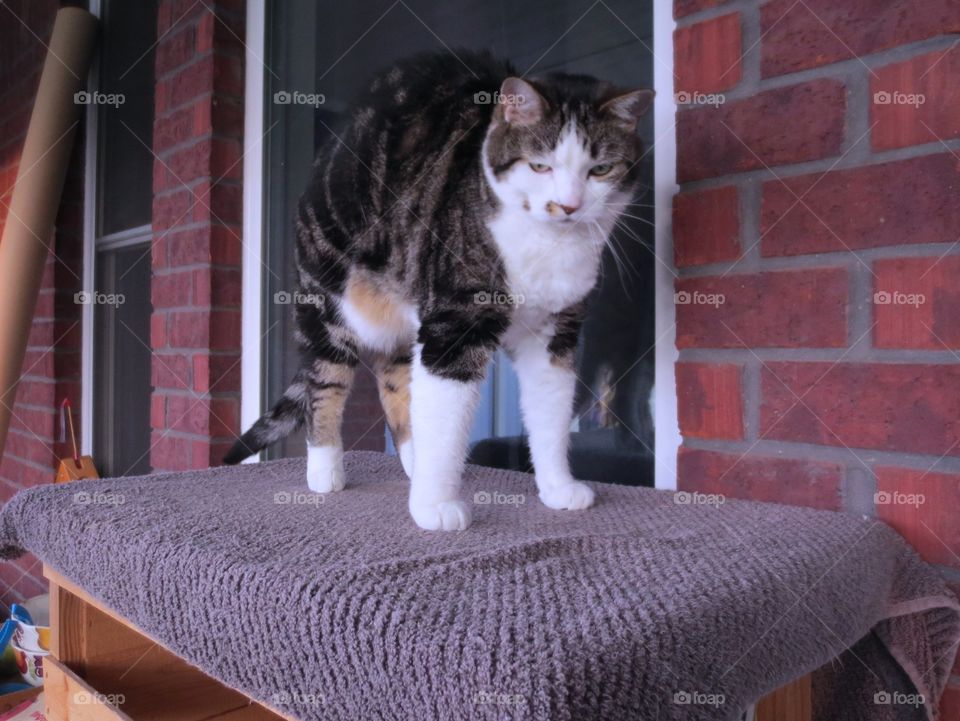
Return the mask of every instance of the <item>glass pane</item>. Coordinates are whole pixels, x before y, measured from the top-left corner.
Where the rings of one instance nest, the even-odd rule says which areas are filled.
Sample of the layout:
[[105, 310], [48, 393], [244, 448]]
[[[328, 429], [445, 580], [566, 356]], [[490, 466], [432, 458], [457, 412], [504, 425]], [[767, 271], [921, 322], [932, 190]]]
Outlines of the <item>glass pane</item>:
[[[275, 75], [268, 74], [267, 109], [268, 144], [266, 285], [268, 314], [266, 401], [272, 404], [286, 386], [298, 366], [290, 307], [269, 302], [276, 292], [291, 289], [295, 285], [293, 229], [296, 202], [306, 186], [316, 148], [341, 127], [349, 101], [375, 73], [397, 59], [420, 51], [462, 47], [488, 50], [511, 60], [523, 75], [556, 70], [592, 74], [628, 87], [652, 87], [652, 4], [621, 0], [599, 3], [548, 0], [494, 5], [476, 0], [454, 3], [426, 0], [395, 3], [385, 0], [346, 4], [295, 0], [271, 6], [269, 64]], [[652, 483], [653, 431], [648, 402], [653, 381], [653, 268], [652, 153], [642, 161], [647, 188], [637, 198], [615, 239], [615, 251], [604, 258], [603, 280], [594, 297], [578, 350], [578, 373], [583, 381], [578, 405], [581, 416], [574, 439], [573, 468], [583, 478]], [[523, 438], [508, 436], [521, 430], [516, 381], [505, 358], [500, 354], [487, 382], [481, 408], [473, 437], [507, 436], [481, 445], [476, 459], [526, 468]], [[273, 102], [276, 92], [322, 93], [325, 102], [317, 107]], [[652, 115], [645, 117], [640, 133], [648, 148], [653, 144]], [[278, 452], [303, 453], [301, 439]]]
[[105, 4], [99, 72], [99, 92], [93, 99], [98, 103], [99, 161], [99, 236], [106, 235], [148, 224], [151, 220], [153, 158], [151, 153], [154, 110], [154, 47], [156, 39], [157, 0], [128, 1], [112, 0]]
[[95, 405], [94, 458], [102, 476], [135, 475], [149, 473], [151, 369], [150, 335], [151, 295], [151, 257], [146, 243], [117, 250], [99, 252], [97, 256], [96, 292], [84, 300], [94, 303], [95, 342], [94, 355], [94, 401]]

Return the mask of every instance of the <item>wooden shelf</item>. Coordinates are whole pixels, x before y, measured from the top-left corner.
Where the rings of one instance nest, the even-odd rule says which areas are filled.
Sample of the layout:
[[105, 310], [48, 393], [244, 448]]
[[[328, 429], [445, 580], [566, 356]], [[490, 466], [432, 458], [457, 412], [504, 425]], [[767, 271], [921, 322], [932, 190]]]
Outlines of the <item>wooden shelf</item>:
[[52, 654], [45, 662], [45, 694], [49, 721], [297, 721], [257, 703], [237, 690], [229, 688], [183, 660], [121, 616], [94, 599], [52, 569], [46, 567], [44, 572], [51, 584]]
[[[50, 598], [52, 653], [44, 662], [46, 711], [49, 721], [298, 721], [263, 705], [213, 679], [166, 648], [123, 617], [105, 606], [51, 568], [45, 566], [44, 574], [51, 581]], [[810, 676], [805, 676], [760, 700], [756, 707], [754, 721], [811, 721], [811, 697]]]

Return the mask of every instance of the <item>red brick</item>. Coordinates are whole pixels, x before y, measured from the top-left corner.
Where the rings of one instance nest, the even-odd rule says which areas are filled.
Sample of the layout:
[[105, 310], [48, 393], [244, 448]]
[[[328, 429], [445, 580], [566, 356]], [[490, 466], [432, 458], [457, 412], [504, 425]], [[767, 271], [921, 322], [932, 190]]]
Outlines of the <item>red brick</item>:
[[960, 136], [960, 85], [956, 82], [960, 74], [960, 49], [954, 46], [949, 50], [926, 54], [877, 70], [871, 81], [871, 104], [872, 144], [874, 148], [883, 150], [952, 139]]
[[731, 364], [720, 365], [682, 362], [676, 364], [676, 380], [678, 400], [679, 425], [682, 434], [687, 437], [738, 440], [744, 438], [741, 378], [742, 370], [740, 366]]
[[192, 463], [192, 441], [160, 432], [154, 431], [151, 436], [150, 464], [154, 471], [188, 470], [194, 467]]
[[680, 449], [678, 456], [678, 489], [752, 500], [832, 510], [839, 510], [841, 506], [841, 486], [843, 467], [838, 464], [814, 461], [722, 453], [685, 448]]
[[844, 136], [846, 93], [843, 83], [828, 78], [766, 91], [749, 98], [716, 106], [705, 106], [677, 113], [678, 165], [678, 180], [683, 182], [835, 156], [840, 153]]
[[169, 324], [168, 329], [169, 341], [171, 348], [209, 348], [210, 338], [211, 312], [205, 309], [197, 309], [197, 310], [173, 312], [169, 314]]
[[195, 271], [181, 271], [172, 273], [154, 274], [151, 281], [151, 298], [154, 309], [191, 306], [194, 302], [193, 283]]
[[182, 28], [165, 35], [157, 45], [155, 55], [155, 73], [158, 78], [175, 69], [186, 64], [195, 57], [197, 50], [196, 30], [194, 26], [185, 24]]
[[215, 180], [228, 179], [242, 181], [243, 169], [242, 159], [243, 155], [242, 143], [237, 140], [228, 140], [215, 138], [212, 145], [210, 165], [211, 173]]
[[165, 157], [161, 166], [169, 176], [165, 187], [188, 186], [198, 179], [211, 177], [211, 162], [212, 140], [209, 138], [200, 140]]
[[901, 161], [773, 181], [764, 184], [761, 216], [762, 252], [763, 256], [787, 256], [905, 244], [954, 242], [960, 235], [960, 213], [956, 213], [956, 200], [960, 191], [960, 160], [949, 153]]
[[19, 460], [10, 455], [5, 455], [0, 466], [0, 476], [6, 479], [10, 479], [18, 488], [26, 488], [51, 482], [55, 474], [55, 470], [52, 465], [49, 469], [42, 470], [35, 465]]
[[19, 382], [16, 395], [16, 403], [29, 405], [53, 407], [55, 403], [54, 394], [54, 384], [47, 382], [41, 382], [27, 378], [23, 378]]
[[761, 375], [761, 435], [766, 438], [826, 445], [934, 455], [960, 455], [960, 366], [955, 365], [800, 362], [764, 363]]
[[165, 347], [167, 342], [166, 335], [166, 329], [167, 317], [166, 313], [155, 313], [151, 316], [150, 325], [150, 344], [152, 349], [159, 349]]
[[195, 303], [202, 306], [231, 307], [240, 308], [242, 300], [242, 277], [239, 269], [216, 268], [194, 270], [194, 293]]
[[205, 189], [202, 184], [196, 189], [203, 202], [196, 205], [194, 209], [194, 221], [210, 221], [222, 224], [237, 224], [242, 223], [242, 187], [238, 185], [228, 184], [228, 181], [219, 181], [215, 180], [213, 184], [207, 184]]
[[955, 281], [960, 275], [960, 256], [877, 260], [874, 266], [874, 313], [876, 324], [874, 331], [874, 345], [884, 348], [916, 348], [934, 350], [956, 349], [960, 348], [960, 288]]
[[739, 233], [740, 229], [738, 189], [732, 185], [719, 188], [678, 194], [673, 198], [673, 232], [675, 263], [678, 267], [692, 266], [734, 260], [740, 256]]
[[955, 0], [923, 0], [922, 9], [912, 0], [851, 0], [847, 2], [832, 0], [774, 0], [761, 7], [762, 75], [766, 77], [788, 73], [865, 55], [932, 37], [960, 31], [960, 8]]
[[755, 348], [762, 347], [810, 348], [823, 347], [845, 347], [847, 342], [846, 312], [848, 301], [848, 278], [845, 269], [816, 269], [797, 271], [780, 271], [746, 275], [717, 276], [681, 279], [676, 282], [677, 347], [707, 347]]
[[182, 224], [190, 222], [192, 211], [197, 202], [192, 191], [185, 189], [163, 195], [154, 197], [153, 204], [152, 226], [155, 232], [161, 232]]
[[185, 356], [170, 352], [162, 353], [153, 352], [151, 366], [151, 385], [156, 389], [189, 390], [191, 386], [191, 363]]
[[707, 9], [723, 5], [730, 0], [674, 0], [674, 16], [678, 18]]
[[214, 438], [236, 439], [240, 429], [240, 404], [238, 398], [215, 398], [211, 400], [210, 411], [210, 435]]
[[166, 395], [154, 394], [151, 397], [151, 414], [150, 416], [152, 429], [161, 430], [165, 429], [165, 407]]
[[901, 468], [884, 467], [876, 469], [878, 495], [876, 508], [878, 517], [892, 526], [911, 543], [920, 554], [931, 563], [960, 568], [960, 516], [956, 512], [960, 505], [960, 476]]
[[234, 392], [240, 392], [241, 359], [239, 354], [232, 354], [219, 353], [212, 355], [199, 354], [193, 357], [194, 376], [194, 390], [200, 392], [210, 391], [219, 393]]
[[215, 64], [213, 55], [206, 55], [196, 59], [189, 65], [183, 68], [169, 78], [157, 83], [157, 113], [161, 114], [199, 98], [208, 96], [214, 91], [214, 82]]
[[169, 114], [155, 119], [153, 133], [153, 151], [163, 156], [169, 148], [182, 144], [191, 138], [203, 135], [203, 133], [196, 132], [195, 119], [198, 108], [209, 105], [201, 102], [193, 106], [184, 107]]
[[954, 719], [960, 719], [960, 679], [954, 678], [952, 684], [946, 688], [941, 699], [940, 708], [940, 718], [944, 721], [950, 721]]
[[50, 438], [39, 437], [34, 433], [11, 429], [6, 438], [5, 453], [13, 457], [32, 462], [39, 465], [53, 467], [57, 459], [54, 455]]
[[179, 395], [168, 395], [166, 399], [166, 406], [165, 427], [172, 430], [202, 436], [210, 436], [210, 399]]
[[214, 310], [210, 313], [211, 319], [210, 350], [235, 350], [240, 348], [242, 317], [240, 310]]
[[732, 13], [678, 29], [674, 38], [674, 58], [676, 71], [675, 88], [679, 91], [714, 93], [732, 88], [741, 81], [741, 30], [739, 13]]

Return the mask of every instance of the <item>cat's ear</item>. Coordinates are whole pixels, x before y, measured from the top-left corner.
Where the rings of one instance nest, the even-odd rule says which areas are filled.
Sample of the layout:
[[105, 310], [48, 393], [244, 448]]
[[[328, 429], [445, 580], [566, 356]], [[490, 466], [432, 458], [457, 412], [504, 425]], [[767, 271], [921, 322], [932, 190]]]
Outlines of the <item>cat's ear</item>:
[[508, 77], [503, 81], [500, 91], [499, 100], [502, 111], [502, 117], [508, 123], [518, 125], [531, 125], [540, 121], [546, 111], [546, 102], [531, 84], [518, 77]]
[[616, 95], [616, 96], [605, 101], [600, 107], [600, 111], [607, 114], [630, 131], [634, 131], [639, 121], [649, 110], [653, 103], [655, 92], [649, 89], [642, 89]]

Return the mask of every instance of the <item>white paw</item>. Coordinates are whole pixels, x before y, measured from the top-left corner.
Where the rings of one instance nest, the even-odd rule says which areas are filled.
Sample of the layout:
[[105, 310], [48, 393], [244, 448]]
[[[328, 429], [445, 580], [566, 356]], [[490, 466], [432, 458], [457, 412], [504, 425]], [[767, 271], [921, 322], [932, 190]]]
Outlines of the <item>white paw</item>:
[[413, 444], [412, 440], [407, 440], [399, 445], [398, 449], [398, 454], [405, 472], [408, 478], [413, 478], [413, 473], [414, 456], [413, 453]]
[[580, 510], [588, 508], [593, 504], [595, 497], [594, 491], [585, 484], [577, 481], [572, 481], [564, 484], [545, 488], [539, 492], [540, 500], [548, 507], [557, 510]]
[[319, 493], [326, 493], [342, 490], [345, 486], [345, 475], [343, 465], [343, 452], [339, 447], [325, 446], [319, 447], [307, 445], [307, 485], [310, 490]]
[[470, 508], [465, 502], [458, 500], [450, 500], [431, 503], [411, 503], [409, 508], [411, 515], [418, 526], [423, 529], [433, 531], [439, 530], [448, 531], [456, 531], [465, 530], [472, 521]]

